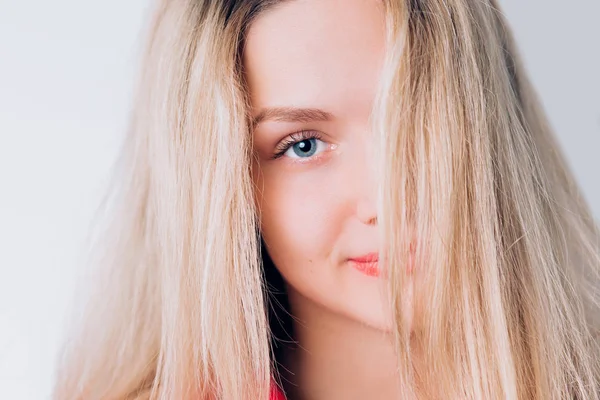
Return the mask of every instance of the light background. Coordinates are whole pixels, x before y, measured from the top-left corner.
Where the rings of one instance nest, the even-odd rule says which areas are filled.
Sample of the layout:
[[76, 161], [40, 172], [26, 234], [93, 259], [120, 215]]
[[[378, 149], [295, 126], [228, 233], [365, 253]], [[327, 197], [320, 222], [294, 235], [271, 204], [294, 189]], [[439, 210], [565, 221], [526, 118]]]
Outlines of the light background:
[[[81, 250], [91, 218], [107, 180], [108, 170], [116, 155], [127, 121], [142, 24], [148, 9], [148, 0], [106, 0], [98, 2], [75, 0], [34, 1], [0, 0], [0, 399], [49, 399], [53, 376], [53, 366], [68, 303], [82, 258]], [[527, 68], [572, 167], [596, 216], [600, 216], [600, 26], [600, 0], [500, 0], [513, 28]]]

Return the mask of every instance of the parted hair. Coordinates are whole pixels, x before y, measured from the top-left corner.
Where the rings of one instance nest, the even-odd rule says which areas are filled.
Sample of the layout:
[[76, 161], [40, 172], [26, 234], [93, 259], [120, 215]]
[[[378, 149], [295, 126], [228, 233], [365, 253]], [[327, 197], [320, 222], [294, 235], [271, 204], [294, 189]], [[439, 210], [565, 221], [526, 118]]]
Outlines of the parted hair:
[[[600, 231], [565, 159], [522, 64], [510, 30], [495, 0], [377, 0], [385, 9], [387, 52], [372, 113], [373, 138], [379, 155], [378, 228], [384, 241], [380, 245], [389, 269], [390, 300], [396, 323], [393, 332], [403, 398], [581, 400], [600, 400], [599, 305]], [[243, 71], [244, 36], [257, 16], [290, 0], [158, 0], [144, 35], [146, 39], [128, 131], [94, 235], [90, 278], [83, 283], [61, 354], [54, 399], [179, 399], [267, 399], [272, 377], [276, 375], [268, 313], [269, 302], [251, 172], [252, 142], [248, 93]], [[415, 329], [408, 333], [400, 322], [404, 313], [401, 287], [410, 276], [400, 265], [406, 265], [412, 232], [419, 238], [415, 256], [416, 273], [423, 277], [415, 288]]]

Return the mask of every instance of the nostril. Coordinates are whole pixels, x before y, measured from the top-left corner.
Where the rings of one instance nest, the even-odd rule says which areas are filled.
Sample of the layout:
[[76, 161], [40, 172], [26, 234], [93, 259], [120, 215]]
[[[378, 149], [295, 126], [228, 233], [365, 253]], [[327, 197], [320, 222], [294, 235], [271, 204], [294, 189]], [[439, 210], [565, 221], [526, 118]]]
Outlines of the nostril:
[[356, 213], [361, 222], [368, 225], [372, 225], [377, 224], [377, 210], [375, 206], [375, 202], [368, 198], [365, 197], [360, 200], [356, 206]]
[[359, 206], [357, 213], [359, 220], [365, 224], [370, 225], [376, 225], [377, 223], [377, 216], [370, 210], [365, 207], [361, 207]]

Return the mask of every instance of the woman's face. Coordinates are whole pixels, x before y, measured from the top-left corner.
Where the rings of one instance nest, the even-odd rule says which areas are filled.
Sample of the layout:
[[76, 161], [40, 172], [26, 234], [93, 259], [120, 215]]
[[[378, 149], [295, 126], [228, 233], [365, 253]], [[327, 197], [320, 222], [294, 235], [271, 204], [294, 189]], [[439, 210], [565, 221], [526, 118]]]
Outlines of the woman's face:
[[382, 280], [373, 264], [350, 261], [377, 252], [379, 243], [377, 233], [375, 161], [371, 156], [372, 145], [369, 118], [384, 54], [384, 15], [382, 5], [378, 0], [295, 0], [282, 3], [254, 21], [248, 32], [244, 54], [244, 64], [251, 97], [252, 115], [261, 118], [253, 132], [256, 160], [253, 166], [257, 200], [261, 211], [261, 229], [270, 256], [285, 280], [290, 294], [335, 313], [380, 329], [389, 329], [388, 313], [384, 308]]

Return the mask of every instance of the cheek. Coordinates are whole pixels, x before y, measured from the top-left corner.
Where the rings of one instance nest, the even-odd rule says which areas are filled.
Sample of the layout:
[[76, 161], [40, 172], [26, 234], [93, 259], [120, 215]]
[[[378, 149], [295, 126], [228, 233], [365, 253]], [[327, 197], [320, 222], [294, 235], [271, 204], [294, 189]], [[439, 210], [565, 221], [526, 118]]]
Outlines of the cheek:
[[271, 167], [264, 167], [262, 171], [261, 183], [263, 188], [262, 196], [258, 198], [261, 211], [261, 228], [272, 258], [279, 267], [286, 269], [306, 263], [321, 263], [328, 258], [340, 229], [342, 218], [342, 210], [335, 195], [335, 188], [331, 184], [331, 179], [322, 171], [291, 172], [278, 170]]

